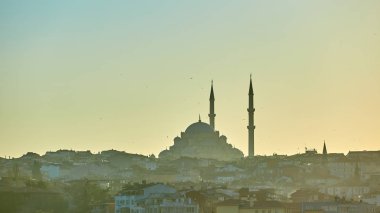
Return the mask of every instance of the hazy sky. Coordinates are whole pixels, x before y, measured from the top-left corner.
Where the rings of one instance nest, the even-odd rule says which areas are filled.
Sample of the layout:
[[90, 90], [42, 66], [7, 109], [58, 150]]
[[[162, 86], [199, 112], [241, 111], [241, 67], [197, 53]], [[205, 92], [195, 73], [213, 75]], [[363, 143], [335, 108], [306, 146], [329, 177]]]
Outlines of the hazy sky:
[[80, 1], [4, 1], [0, 2], [0, 156], [19, 156], [31, 150], [40, 154], [59, 149], [90, 150], [95, 151], [115, 149], [133, 153], [156, 154], [173, 144], [173, 139], [190, 124], [197, 121], [199, 112], [203, 121], [207, 121], [210, 81], [214, 80], [216, 123], [216, 129], [227, 136], [229, 142], [247, 154], [247, 112], [249, 76], [252, 72], [255, 95], [255, 152], [261, 155], [292, 154], [304, 151], [304, 147], [315, 148], [321, 153], [324, 139], [329, 152], [347, 152], [351, 150], [380, 150], [380, 1], [319, 0], [235, 1]]

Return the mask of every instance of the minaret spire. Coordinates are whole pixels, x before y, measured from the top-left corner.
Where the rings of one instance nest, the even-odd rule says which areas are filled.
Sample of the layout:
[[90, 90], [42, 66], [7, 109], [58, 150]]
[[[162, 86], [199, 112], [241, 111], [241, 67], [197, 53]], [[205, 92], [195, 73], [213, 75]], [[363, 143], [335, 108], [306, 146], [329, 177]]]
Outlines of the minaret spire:
[[213, 87], [213, 81], [211, 81], [211, 86], [210, 99], [209, 97], [210, 104], [209, 119], [209, 123], [211, 127], [212, 127], [214, 131], [215, 129], [215, 117], [216, 115], [214, 111], [214, 100], [215, 102]]
[[322, 156], [324, 157], [322, 157], [324, 165], [327, 161], [327, 153], [328, 155], [325, 141], [324, 139], [323, 151], [323, 155]]
[[248, 129], [248, 155], [249, 157], [253, 157], [254, 155], [254, 132], [255, 128], [254, 121], [254, 115], [255, 109], [253, 104], [253, 100], [254, 96], [252, 84], [252, 75], [250, 75], [250, 79], [249, 94], [249, 105], [247, 110], [248, 112], [248, 118], [249, 122], [247, 127]]

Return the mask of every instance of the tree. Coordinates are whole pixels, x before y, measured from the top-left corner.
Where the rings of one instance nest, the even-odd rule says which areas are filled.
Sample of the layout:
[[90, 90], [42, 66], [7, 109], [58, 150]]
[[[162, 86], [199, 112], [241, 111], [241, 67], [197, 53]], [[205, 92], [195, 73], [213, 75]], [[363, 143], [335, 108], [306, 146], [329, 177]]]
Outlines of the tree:
[[107, 202], [109, 199], [108, 191], [109, 190], [100, 188], [97, 184], [86, 179], [81, 180], [73, 182], [67, 189], [67, 193], [69, 194], [71, 200], [74, 207], [74, 209], [72, 209], [72, 212], [76, 212], [80, 213], [85, 212], [90, 212], [91, 210], [91, 205], [93, 204]]
[[242, 197], [248, 197], [249, 195], [249, 189], [247, 188], [242, 188], [238, 190], [239, 196]]
[[274, 191], [270, 189], [261, 189], [259, 190], [255, 192], [254, 192], [256, 200], [260, 202], [265, 201], [271, 200], [272, 199], [274, 195]]
[[10, 171], [10, 175], [14, 180], [15, 178], [15, 180], [19, 178], [20, 175], [19, 166], [16, 162], [15, 164], [13, 164], [12, 170]]
[[40, 162], [39, 162], [35, 160], [33, 163], [32, 168], [32, 177], [35, 179], [40, 180], [42, 179], [42, 175], [40, 169], [41, 169], [41, 165]]

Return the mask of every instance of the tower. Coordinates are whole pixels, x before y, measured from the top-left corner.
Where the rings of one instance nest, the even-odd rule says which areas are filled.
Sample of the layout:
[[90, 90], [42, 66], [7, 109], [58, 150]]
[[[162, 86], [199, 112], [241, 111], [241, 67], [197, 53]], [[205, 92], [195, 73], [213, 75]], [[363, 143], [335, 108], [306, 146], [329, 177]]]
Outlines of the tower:
[[213, 80], [211, 83], [211, 89], [209, 101], [210, 101], [209, 121], [210, 125], [211, 126], [214, 131], [215, 129], [215, 117], [216, 115], [214, 111], [214, 101], [215, 101], [213, 89]]
[[249, 105], [247, 110], [248, 112], [248, 118], [249, 122], [247, 127], [248, 129], [248, 155], [249, 157], [253, 157], [254, 155], [254, 132], [255, 128], [254, 123], [254, 115], [255, 109], [253, 104], [253, 100], [254, 96], [252, 84], [252, 78], [250, 75], [250, 79], [249, 94]]
[[327, 161], [327, 150], [325, 141], [324, 140], [323, 151], [323, 156], [322, 154], [323, 158], [322, 156], [323, 162], [325, 165]]

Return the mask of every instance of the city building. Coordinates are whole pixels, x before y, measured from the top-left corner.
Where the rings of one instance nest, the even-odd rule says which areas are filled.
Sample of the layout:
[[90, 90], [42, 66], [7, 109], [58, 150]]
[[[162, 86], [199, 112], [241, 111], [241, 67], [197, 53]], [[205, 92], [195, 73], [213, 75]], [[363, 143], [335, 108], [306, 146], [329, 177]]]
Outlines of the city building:
[[129, 189], [124, 190], [114, 197], [115, 203], [115, 213], [121, 213], [125, 212], [132, 213], [180, 213], [184, 212], [193, 213], [199, 213], [199, 205], [195, 203], [189, 198], [182, 194], [178, 193], [176, 189], [170, 186], [162, 184], [143, 184], [141, 185], [136, 185]]
[[332, 201], [329, 201], [325, 202], [308, 202], [302, 203], [302, 213], [374, 213], [376, 209], [376, 206], [374, 205], [364, 203], [356, 202], [352, 202]]

